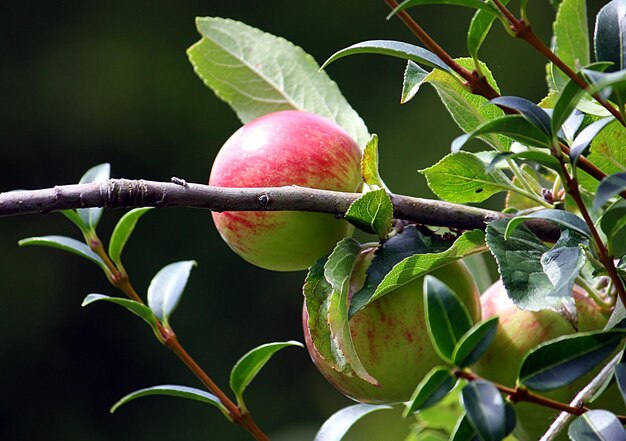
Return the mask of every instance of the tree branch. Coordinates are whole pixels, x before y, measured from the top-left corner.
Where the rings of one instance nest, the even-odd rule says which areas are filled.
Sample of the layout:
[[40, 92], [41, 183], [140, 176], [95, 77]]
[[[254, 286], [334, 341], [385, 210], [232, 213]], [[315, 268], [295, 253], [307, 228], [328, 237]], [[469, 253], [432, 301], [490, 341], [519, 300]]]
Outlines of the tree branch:
[[[292, 186], [263, 188], [225, 188], [182, 182], [172, 183], [141, 180], [110, 179], [102, 182], [57, 186], [53, 188], [0, 193], [0, 217], [24, 214], [44, 214], [58, 210], [93, 207], [179, 207], [200, 208], [215, 211], [305, 211], [329, 213], [341, 218], [354, 200], [360, 197], [361, 193], [348, 193]], [[488, 222], [509, 217], [503, 213], [464, 205], [400, 195], [391, 195], [396, 218], [432, 226], [446, 227], [463, 230], [485, 229]], [[533, 221], [526, 223], [541, 239], [554, 242], [559, 236], [559, 229], [543, 221]]]

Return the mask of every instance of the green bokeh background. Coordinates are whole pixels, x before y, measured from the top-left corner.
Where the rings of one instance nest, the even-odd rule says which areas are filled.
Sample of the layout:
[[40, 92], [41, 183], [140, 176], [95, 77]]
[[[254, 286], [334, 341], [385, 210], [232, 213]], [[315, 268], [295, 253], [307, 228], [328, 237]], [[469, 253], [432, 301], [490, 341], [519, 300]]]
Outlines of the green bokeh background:
[[[113, 176], [167, 181], [173, 176], [204, 184], [219, 146], [241, 125], [231, 110], [200, 82], [186, 59], [185, 49], [198, 39], [194, 26], [194, 16], [232, 17], [295, 42], [321, 62], [338, 49], [365, 39], [415, 40], [397, 19], [384, 21], [388, 10], [382, 1], [204, 1], [111, 1], [103, 2], [7, 2], [1, 7], [0, 120], [0, 191], [41, 188], [76, 182], [85, 170], [98, 163], [111, 162]], [[87, 293], [116, 294], [95, 265], [56, 250], [16, 247], [19, 238], [49, 234], [77, 235], [74, 227], [59, 214], [0, 218], [0, 390], [0, 440], [248, 440], [244, 431], [227, 423], [215, 409], [175, 398], [153, 397], [132, 403], [111, 417], [107, 410], [118, 398], [135, 389], [166, 383], [199, 386], [194, 377], [168, 351], [156, 343], [146, 325], [120, 308], [102, 303], [81, 310], [80, 302]], [[172, 322], [183, 344], [218, 383], [226, 386], [230, 367], [245, 351], [264, 342], [303, 338], [300, 322], [302, 273], [277, 274], [255, 268], [236, 257], [218, 237], [208, 213], [189, 209], [162, 209], [145, 215], [125, 252], [125, 263], [138, 290], [144, 293], [152, 276], [163, 266], [176, 260], [197, 259], [186, 293]], [[399, 104], [404, 61], [377, 56], [357, 56], [333, 64], [327, 70], [380, 141], [382, 174], [392, 191], [424, 197], [432, 196], [417, 170], [433, 164], [448, 151], [451, 139], [461, 134], [429, 86], [407, 105]], [[350, 403], [322, 379], [303, 350], [289, 347], [276, 356], [247, 391], [247, 403], [262, 427], [277, 440], [308, 440], [328, 415]], [[509, 38], [499, 26], [487, 40], [483, 55], [505, 93], [540, 100], [545, 93], [543, 60], [523, 43]], [[465, 32], [471, 13], [458, 8], [430, 6], [414, 10], [414, 16], [454, 56], [464, 56]], [[530, 7], [534, 27], [543, 40], [548, 42], [553, 11], [546, 1], [536, 1]], [[109, 210], [102, 219], [100, 233], [106, 238], [123, 211]], [[594, 1], [591, 10], [596, 11], [604, 2]]]

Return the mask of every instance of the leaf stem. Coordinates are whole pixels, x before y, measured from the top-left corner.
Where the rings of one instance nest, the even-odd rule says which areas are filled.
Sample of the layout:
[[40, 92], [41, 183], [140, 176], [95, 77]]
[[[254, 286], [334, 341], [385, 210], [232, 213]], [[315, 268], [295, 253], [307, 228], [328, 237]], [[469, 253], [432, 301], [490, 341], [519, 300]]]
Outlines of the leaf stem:
[[[518, 386], [514, 388], [502, 385], [497, 383], [492, 383], [497, 389], [508, 396], [512, 403], [523, 402], [529, 402], [578, 416], [579, 416], [591, 409], [583, 404], [577, 407], [548, 398], [530, 391], [526, 387]], [[481, 378], [469, 369], [453, 369], [453, 373], [457, 378], [461, 378], [470, 381], [474, 381]], [[622, 423], [626, 423], [626, 416], [616, 416]]]
[[593, 287], [582, 277], [578, 276], [576, 279], [576, 284], [583, 288], [587, 293], [592, 300], [596, 303], [601, 310], [607, 311], [611, 311], [614, 306], [612, 302], [607, 302], [603, 300], [601, 294]]

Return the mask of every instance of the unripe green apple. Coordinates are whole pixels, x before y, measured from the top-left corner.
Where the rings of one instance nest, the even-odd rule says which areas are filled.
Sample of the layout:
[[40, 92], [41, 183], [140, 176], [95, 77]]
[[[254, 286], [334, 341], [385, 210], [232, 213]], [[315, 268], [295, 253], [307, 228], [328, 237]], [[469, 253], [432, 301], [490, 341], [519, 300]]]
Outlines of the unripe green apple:
[[[534, 312], [519, 309], [509, 298], [501, 280], [487, 289], [481, 297], [483, 319], [496, 315], [500, 316], [497, 333], [488, 351], [472, 368], [479, 375], [494, 382], [513, 387], [524, 356], [532, 348], [548, 340], [577, 332], [572, 320], [557, 312], [546, 310]], [[528, 403], [520, 402], [515, 405], [517, 424], [514, 434], [521, 441], [538, 440], [558, 415], [558, 411]], [[580, 287], [575, 286], [572, 294], [575, 300], [578, 317], [578, 331], [586, 331], [603, 328], [608, 319], [608, 314], [600, 309], [594, 301], [590, 299]], [[583, 379], [562, 388], [542, 394], [558, 401], [569, 403], [586, 383]]]
[[[300, 111], [283, 111], [265, 115], [246, 124], [233, 134], [219, 151], [212, 168], [209, 185], [223, 187], [275, 187], [292, 185], [345, 192], [356, 192], [361, 188], [360, 163], [361, 152], [354, 140], [338, 125], [317, 115]], [[352, 234], [353, 227], [345, 220], [338, 220], [331, 214], [292, 211], [276, 212], [212, 212], [218, 231], [229, 247], [246, 260], [263, 268], [280, 271], [294, 271], [308, 268], [319, 257], [329, 253], [338, 241]]]
[[[395, 403], [409, 400], [416, 386], [433, 367], [443, 363], [435, 351], [428, 333], [424, 308], [423, 276], [396, 289], [370, 304], [354, 315], [350, 321], [350, 329], [356, 351], [366, 371], [379, 382], [380, 386], [376, 387], [356, 376], [349, 376], [336, 370], [322, 357], [313, 344], [308, 326], [308, 315], [305, 302], [303, 314], [303, 323], [306, 346], [314, 363], [326, 379], [339, 390], [350, 398], [363, 403]], [[479, 294], [474, 279], [465, 265], [458, 261], [432, 272], [431, 275], [441, 280], [456, 292], [465, 305], [473, 321], [478, 322], [481, 316]]]

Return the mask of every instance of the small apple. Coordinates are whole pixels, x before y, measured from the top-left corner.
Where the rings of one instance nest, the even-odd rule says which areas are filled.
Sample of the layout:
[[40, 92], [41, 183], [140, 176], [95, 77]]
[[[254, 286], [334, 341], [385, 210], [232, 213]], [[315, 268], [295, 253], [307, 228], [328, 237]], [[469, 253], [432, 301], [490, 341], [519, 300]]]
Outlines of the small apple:
[[[543, 342], [565, 335], [577, 332], [572, 321], [567, 317], [554, 311], [546, 310], [534, 312], [519, 309], [509, 298], [501, 280], [487, 289], [481, 297], [483, 319], [496, 315], [500, 316], [497, 334], [488, 351], [472, 368], [479, 375], [491, 381], [513, 387], [523, 359], [528, 351]], [[517, 424], [514, 434], [520, 441], [537, 440], [549, 427], [551, 422], [558, 416], [558, 411], [528, 403], [520, 402], [515, 405]], [[578, 331], [586, 331], [602, 328], [608, 319], [608, 314], [600, 309], [594, 301], [589, 298], [582, 288], [575, 286], [572, 294], [575, 300], [578, 317]], [[542, 394], [556, 400], [569, 403], [586, 383], [583, 379], [565, 387]]]
[[[423, 277], [419, 277], [387, 294], [364, 308], [353, 316], [350, 322], [350, 329], [356, 351], [366, 371], [379, 382], [380, 386], [376, 387], [356, 376], [349, 376], [337, 371], [322, 357], [313, 344], [308, 326], [308, 314], [305, 303], [303, 310], [303, 323], [305, 340], [308, 351], [314, 363], [325, 378], [340, 391], [352, 399], [364, 403], [395, 403], [409, 400], [416, 386], [433, 367], [444, 363], [437, 354], [432, 344], [427, 330], [423, 294]], [[474, 323], [479, 321], [481, 316], [479, 293], [472, 275], [462, 262], [458, 261], [432, 272], [431, 275], [439, 279], [455, 291], [466, 306]]]
[[[265, 115], [247, 123], [232, 135], [220, 150], [213, 165], [208, 185], [223, 187], [275, 187], [292, 185], [345, 192], [357, 192], [361, 187], [360, 164], [361, 152], [354, 140], [338, 125], [317, 115], [301, 111], [283, 111]], [[229, 247], [247, 261], [263, 268], [279, 271], [292, 271], [306, 269], [319, 257], [329, 253], [338, 241], [352, 234], [353, 227], [345, 220], [338, 220], [331, 214], [289, 211], [281, 212], [256, 212], [233, 212], [211, 213], [218, 231]]]

